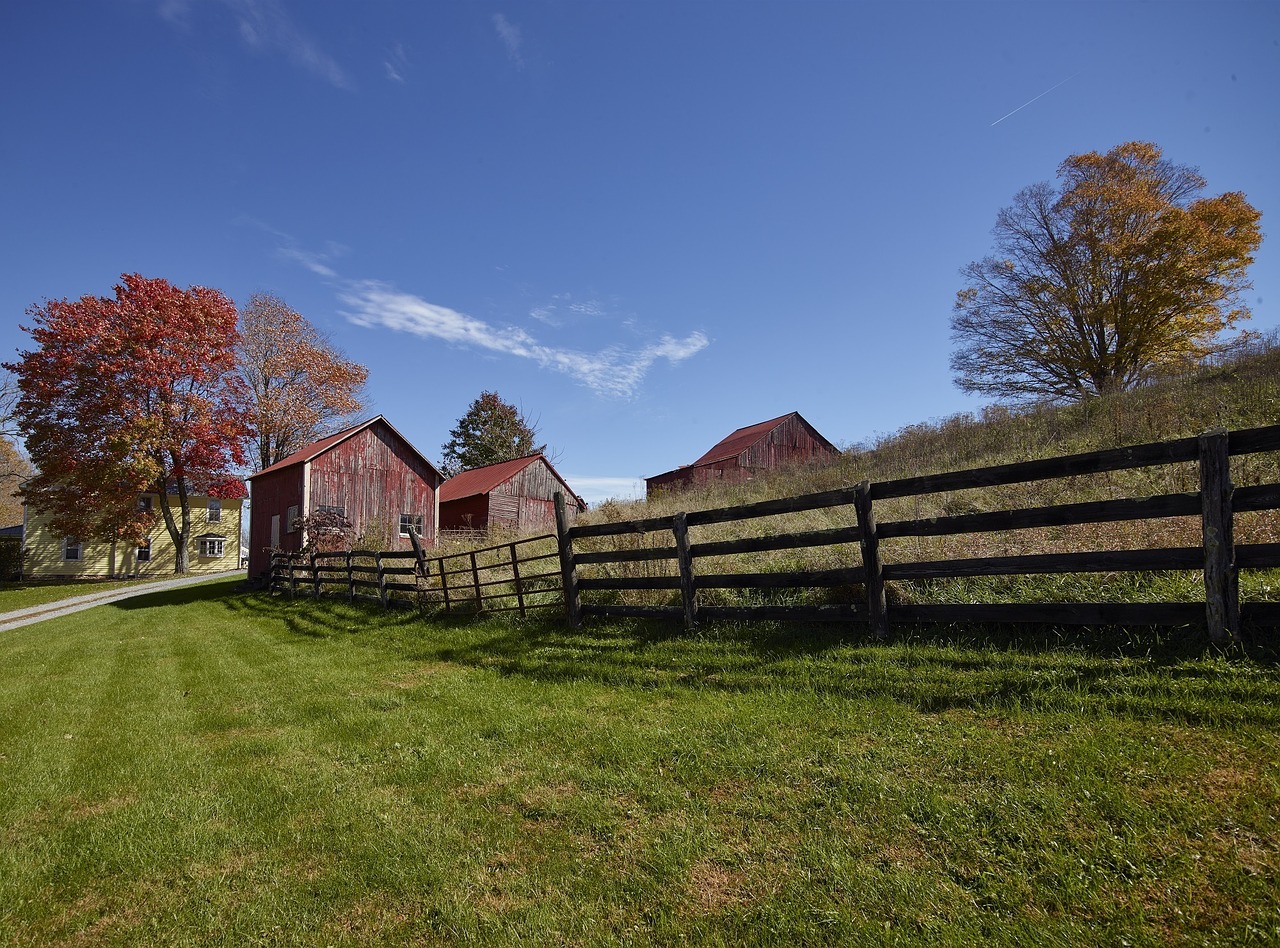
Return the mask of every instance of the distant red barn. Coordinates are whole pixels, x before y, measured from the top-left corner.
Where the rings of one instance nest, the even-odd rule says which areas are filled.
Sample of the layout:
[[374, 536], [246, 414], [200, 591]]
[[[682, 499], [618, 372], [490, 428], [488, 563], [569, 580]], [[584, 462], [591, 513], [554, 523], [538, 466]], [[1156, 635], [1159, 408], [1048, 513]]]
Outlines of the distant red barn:
[[831, 459], [839, 455], [839, 450], [802, 417], [797, 411], [780, 417], [736, 430], [717, 444], [692, 464], [646, 479], [647, 496], [653, 496], [657, 491], [685, 489], [723, 481], [738, 481], [748, 479], [756, 472], [774, 469], [795, 464]]
[[437, 469], [380, 415], [372, 419], [319, 440], [250, 477], [251, 497], [249, 575], [258, 575], [269, 567], [270, 549], [292, 552], [302, 549], [306, 540], [297, 522], [322, 511], [338, 514], [349, 522], [356, 537], [374, 531], [390, 535], [398, 548], [409, 549], [409, 529], [418, 533], [425, 545], [432, 545], [438, 533], [439, 490], [444, 479]]
[[557, 490], [564, 493], [568, 510], [575, 515], [587, 507], [541, 453], [462, 472], [445, 482], [440, 492], [440, 530], [498, 527], [522, 531], [555, 527], [554, 495]]

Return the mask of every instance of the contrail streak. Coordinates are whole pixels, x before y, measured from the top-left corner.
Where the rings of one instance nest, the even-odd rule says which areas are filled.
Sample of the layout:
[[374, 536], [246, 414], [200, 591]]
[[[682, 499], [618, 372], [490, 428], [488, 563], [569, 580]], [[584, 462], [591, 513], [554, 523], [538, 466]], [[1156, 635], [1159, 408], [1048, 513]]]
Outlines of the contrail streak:
[[993, 122], [989, 127], [993, 127], [1013, 115], [1032, 104], [1039, 99], [1052, 92], [1080, 74], [1077, 72], [1036, 96], [1027, 102], [1020, 106]]

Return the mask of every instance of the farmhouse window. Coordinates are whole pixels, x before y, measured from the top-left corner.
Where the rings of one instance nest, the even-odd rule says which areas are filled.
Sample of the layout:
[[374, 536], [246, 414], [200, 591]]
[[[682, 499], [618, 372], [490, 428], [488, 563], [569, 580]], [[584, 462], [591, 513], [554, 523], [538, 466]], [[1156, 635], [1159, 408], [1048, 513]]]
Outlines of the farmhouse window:
[[420, 538], [423, 534], [423, 516], [409, 513], [402, 513], [400, 517], [400, 525], [399, 532], [401, 536], [409, 536], [411, 531]]
[[142, 496], [138, 498], [138, 511], [150, 512], [152, 511], [153, 497], [149, 496]]
[[213, 523], [221, 521], [221, 513], [222, 509], [220, 500], [211, 499], [208, 501], [207, 514], [207, 522]]
[[136, 562], [149, 562], [151, 559], [151, 545], [150, 540], [147, 540], [137, 546]]
[[225, 543], [225, 539], [221, 537], [208, 536], [200, 538], [199, 543], [199, 554], [201, 557], [218, 558], [224, 556]]
[[68, 537], [64, 539], [63, 558], [66, 561], [80, 561], [82, 552], [80, 541], [72, 537]]
[[299, 528], [299, 507], [295, 505], [288, 506], [286, 522], [286, 531], [289, 533], [297, 532]]

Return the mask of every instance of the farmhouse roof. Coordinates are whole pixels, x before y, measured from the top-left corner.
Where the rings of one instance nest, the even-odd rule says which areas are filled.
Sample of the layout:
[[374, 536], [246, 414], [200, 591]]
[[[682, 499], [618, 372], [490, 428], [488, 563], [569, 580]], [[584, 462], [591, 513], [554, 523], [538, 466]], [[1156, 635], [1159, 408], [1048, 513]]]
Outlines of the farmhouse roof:
[[380, 422], [393, 432], [415, 455], [440, 476], [437, 468], [424, 456], [382, 415], [377, 415], [371, 419], [325, 437], [304, 447], [279, 461], [250, 476], [249, 480], [310, 461], [348, 439]]
[[785, 415], [736, 430], [717, 444], [689, 466], [695, 467], [736, 457], [766, 438], [772, 431], [791, 418], [795, 417], [811, 430], [814, 435], [834, 451], [838, 450], [797, 412], [791, 412]]
[[440, 503], [445, 503], [488, 493], [541, 458], [551, 473], [563, 486], [568, 497], [572, 497], [580, 506], [586, 506], [541, 452], [530, 455], [461, 472], [444, 483], [439, 492]]

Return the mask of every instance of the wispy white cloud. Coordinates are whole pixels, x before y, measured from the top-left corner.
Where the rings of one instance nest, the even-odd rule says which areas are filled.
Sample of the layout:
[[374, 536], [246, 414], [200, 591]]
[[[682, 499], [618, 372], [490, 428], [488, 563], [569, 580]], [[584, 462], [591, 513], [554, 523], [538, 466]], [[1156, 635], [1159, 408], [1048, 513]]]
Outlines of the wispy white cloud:
[[639, 499], [645, 497], [646, 487], [643, 479], [638, 477], [579, 475], [564, 474], [565, 479], [575, 493], [592, 505], [596, 505], [611, 499], [625, 501]]
[[[220, 0], [221, 7], [230, 13], [242, 42], [251, 49], [260, 53], [275, 52], [283, 55], [292, 64], [341, 89], [351, 89], [351, 83], [342, 67], [297, 26], [278, 0]], [[190, 19], [195, 5], [192, 0], [161, 0], [157, 5], [157, 15], [172, 25], [184, 30], [190, 28]]]
[[680, 339], [664, 333], [657, 341], [638, 347], [611, 346], [594, 353], [545, 345], [520, 327], [498, 327], [458, 311], [432, 303], [375, 280], [348, 284], [340, 293], [341, 302], [350, 309], [344, 315], [357, 326], [385, 328], [451, 344], [531, 360], [541, 366], [568, 375], [600, 395], [627, 399], [635, 394], [654, 365], [662, 359], [674, 366], [706, 348], [710, 340], [698, 330]]
[[512, 62], [518, 69], [522, 69], [524, 65], [522, 50], [523, 44], [523, 37], [520, 28], [507, 19], [503, 13], [495, 13], [492, 17], [492, 23]]
[[386, 77], [391, 81], [403, 84], [406, 80], [408, 68], [408, 59], [402, 44], [396, 43], [391, 47], [383, 64]]

